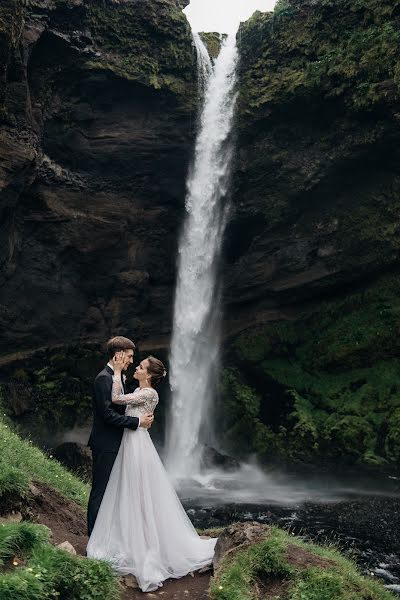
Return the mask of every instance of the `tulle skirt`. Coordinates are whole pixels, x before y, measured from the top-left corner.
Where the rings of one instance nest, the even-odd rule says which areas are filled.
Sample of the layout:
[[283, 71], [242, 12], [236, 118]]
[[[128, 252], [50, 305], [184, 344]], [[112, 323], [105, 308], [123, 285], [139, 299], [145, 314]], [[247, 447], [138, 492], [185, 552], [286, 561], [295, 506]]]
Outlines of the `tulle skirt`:
[[187, 515], [173, 487], [147, 430], [140, 428], [136, 431], [125, 429], [118, 455], [115, 462], [87, 549], [87, 556], [108, 561], [119, 574], [134, 574], [142, 591], [147, 592], [156, 590], [167, 578], [178, 578], [209, 565], [213, 558], [216, 539], [203, 540], [198, 535]]

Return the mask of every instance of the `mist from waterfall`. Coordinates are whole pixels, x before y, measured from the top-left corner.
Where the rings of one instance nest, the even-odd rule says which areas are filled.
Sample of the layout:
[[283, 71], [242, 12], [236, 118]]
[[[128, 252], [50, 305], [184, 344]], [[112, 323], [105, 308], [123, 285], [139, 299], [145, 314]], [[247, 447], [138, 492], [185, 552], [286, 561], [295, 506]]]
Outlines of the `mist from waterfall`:
[[167, 431], [166, 465], [171, 475], [178, 480], [188, 478], [199, 472], [202, 447], [212, 440], [213, 430], [214, 374], [219, 361], [220, 330], [220, 290], [217, 280], [217, 273], [223, 236], [227, 215], [227, 198], [233, 151], [231, 135], [236, 97], [235, 91], [237, 58], [236, 35], [231, 35], [223, 41], [220, 53], [213, 67], [200, 37], [194, 34], [198, 60], [199, 86], [206, 80], [203, 105], [200, 116], [193, 163], [187, 182], [186, 217], [180, 241], [178, 260], [178, 274], [174, 310], [173, 330], [170, 359], [170, 379], [172, 391], [172, 402]]

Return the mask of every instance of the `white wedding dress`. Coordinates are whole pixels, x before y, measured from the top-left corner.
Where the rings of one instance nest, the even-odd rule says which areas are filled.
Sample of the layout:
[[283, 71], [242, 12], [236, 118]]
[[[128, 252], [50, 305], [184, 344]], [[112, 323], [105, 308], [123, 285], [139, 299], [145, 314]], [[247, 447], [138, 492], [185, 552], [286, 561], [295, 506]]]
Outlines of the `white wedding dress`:
[[[136, 431], [125, 429], [120, 447], [87, 548], [87, 556], [108, 561], [119, 574], [134, 574], [142, 591], [147, 592], [156, 590], [167, 578], [178, 578], [209, 565], [213, 558], [216, 539], [201, 539], [192, 525], [173, 487], [147, 430], [139, 427]], [[121, 381], [113, 381], [112, 402], [127, 405], [126, 416], [140, 416], [152, 413], [158, 402], [158, 393], [152, 388], [137, 388], [132, 394], [122, 395]]]

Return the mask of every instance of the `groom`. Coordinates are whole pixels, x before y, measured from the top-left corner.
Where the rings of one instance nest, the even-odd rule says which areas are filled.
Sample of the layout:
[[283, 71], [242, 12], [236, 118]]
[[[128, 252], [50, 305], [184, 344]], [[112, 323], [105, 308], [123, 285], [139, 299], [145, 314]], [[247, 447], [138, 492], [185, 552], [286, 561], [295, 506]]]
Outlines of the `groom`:
[[109, 362], [97, 376], [94, 383], [93, 410], [93, 425], [88, 444], [92, 451], [93, 464], [92, 487], [89, 499], [87, 516], [88, 526], [88, 535], [91, 535], [105, 490], [121, 443], [124, 427], [135, 431], [139, 426], [149, 429], [154, 419], [153, 415], [134, 417], [124, 416], [125, 406], [113, 404], [111, 399], [113, 368], [111, 361], [117, 352], [124, 351], [126, 359], [122, 369], [126, 371], [129, 365], [133, 363], [135, 345], [130, 339], [120, 336], [108, 340], [107, 347]]

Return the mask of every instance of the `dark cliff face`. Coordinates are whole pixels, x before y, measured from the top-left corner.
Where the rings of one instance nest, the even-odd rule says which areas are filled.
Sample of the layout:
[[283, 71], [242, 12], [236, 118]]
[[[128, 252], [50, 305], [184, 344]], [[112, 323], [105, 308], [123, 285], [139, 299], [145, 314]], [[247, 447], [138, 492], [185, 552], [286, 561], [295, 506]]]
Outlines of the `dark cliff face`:
[[309, 460], [317, 456], [325, 460], [370, 463], [396, 462], [400, 456], [399, 417], [400, 364], [398, 354], [400, 273], [399, 264], [400, 234], [399, 216], [400, 168], [400, 4], [399, 0], [279, 0], [274, 14], [257, 14], [241, 28], [239, 39], [241, 54], [239, 108], [237, 122], [238, 150], [233, 189], [234, 214], [227, 233], [225, 275], [227, 333], [246, 330], [227, 350], [226, 362], [231, 368], [225, 374], [225, 424], [227, 444], [248, 449], [249, 441], [261, 455]]
[[323, 293], [334, 293], [340, 285], [355, 282], [396, 263], [399, 257], [400, 229], [396, 224], [399, 205], [400, 123], [399, 119], [400, 79], [399, 47], [400, 3], [396, 1], [351, 0], [282, 0], [274, 13], [257, 14], [241, 28], [239, 39], [241, 54], [238, 129], [238, 157], [234, 185], [235, 216], [228, 239], [227, 301], [239, 306], [244, 302], [260, 303], [263, 308], [284, 304], [294, 305]]
[[168, 0], [114, 2], [110, 0], [29, 0], [24, 9], [18, 0], [6, 0], [0, 6], [0, 62], [2, 66], [0, 90], [0, 210], [1, 217], [0, 258], [0, 326], [2, 330], [0, 352], [4, 355], [36, 348], [105, 339], [111, 332], [129, 332], [137, 338], [161, 338], [169, 332], [178, 233], [183, 212], [186, 173], [193, 143], [196, 94], [196, 68], [190, 29], [181, 9], [187, 2]]

